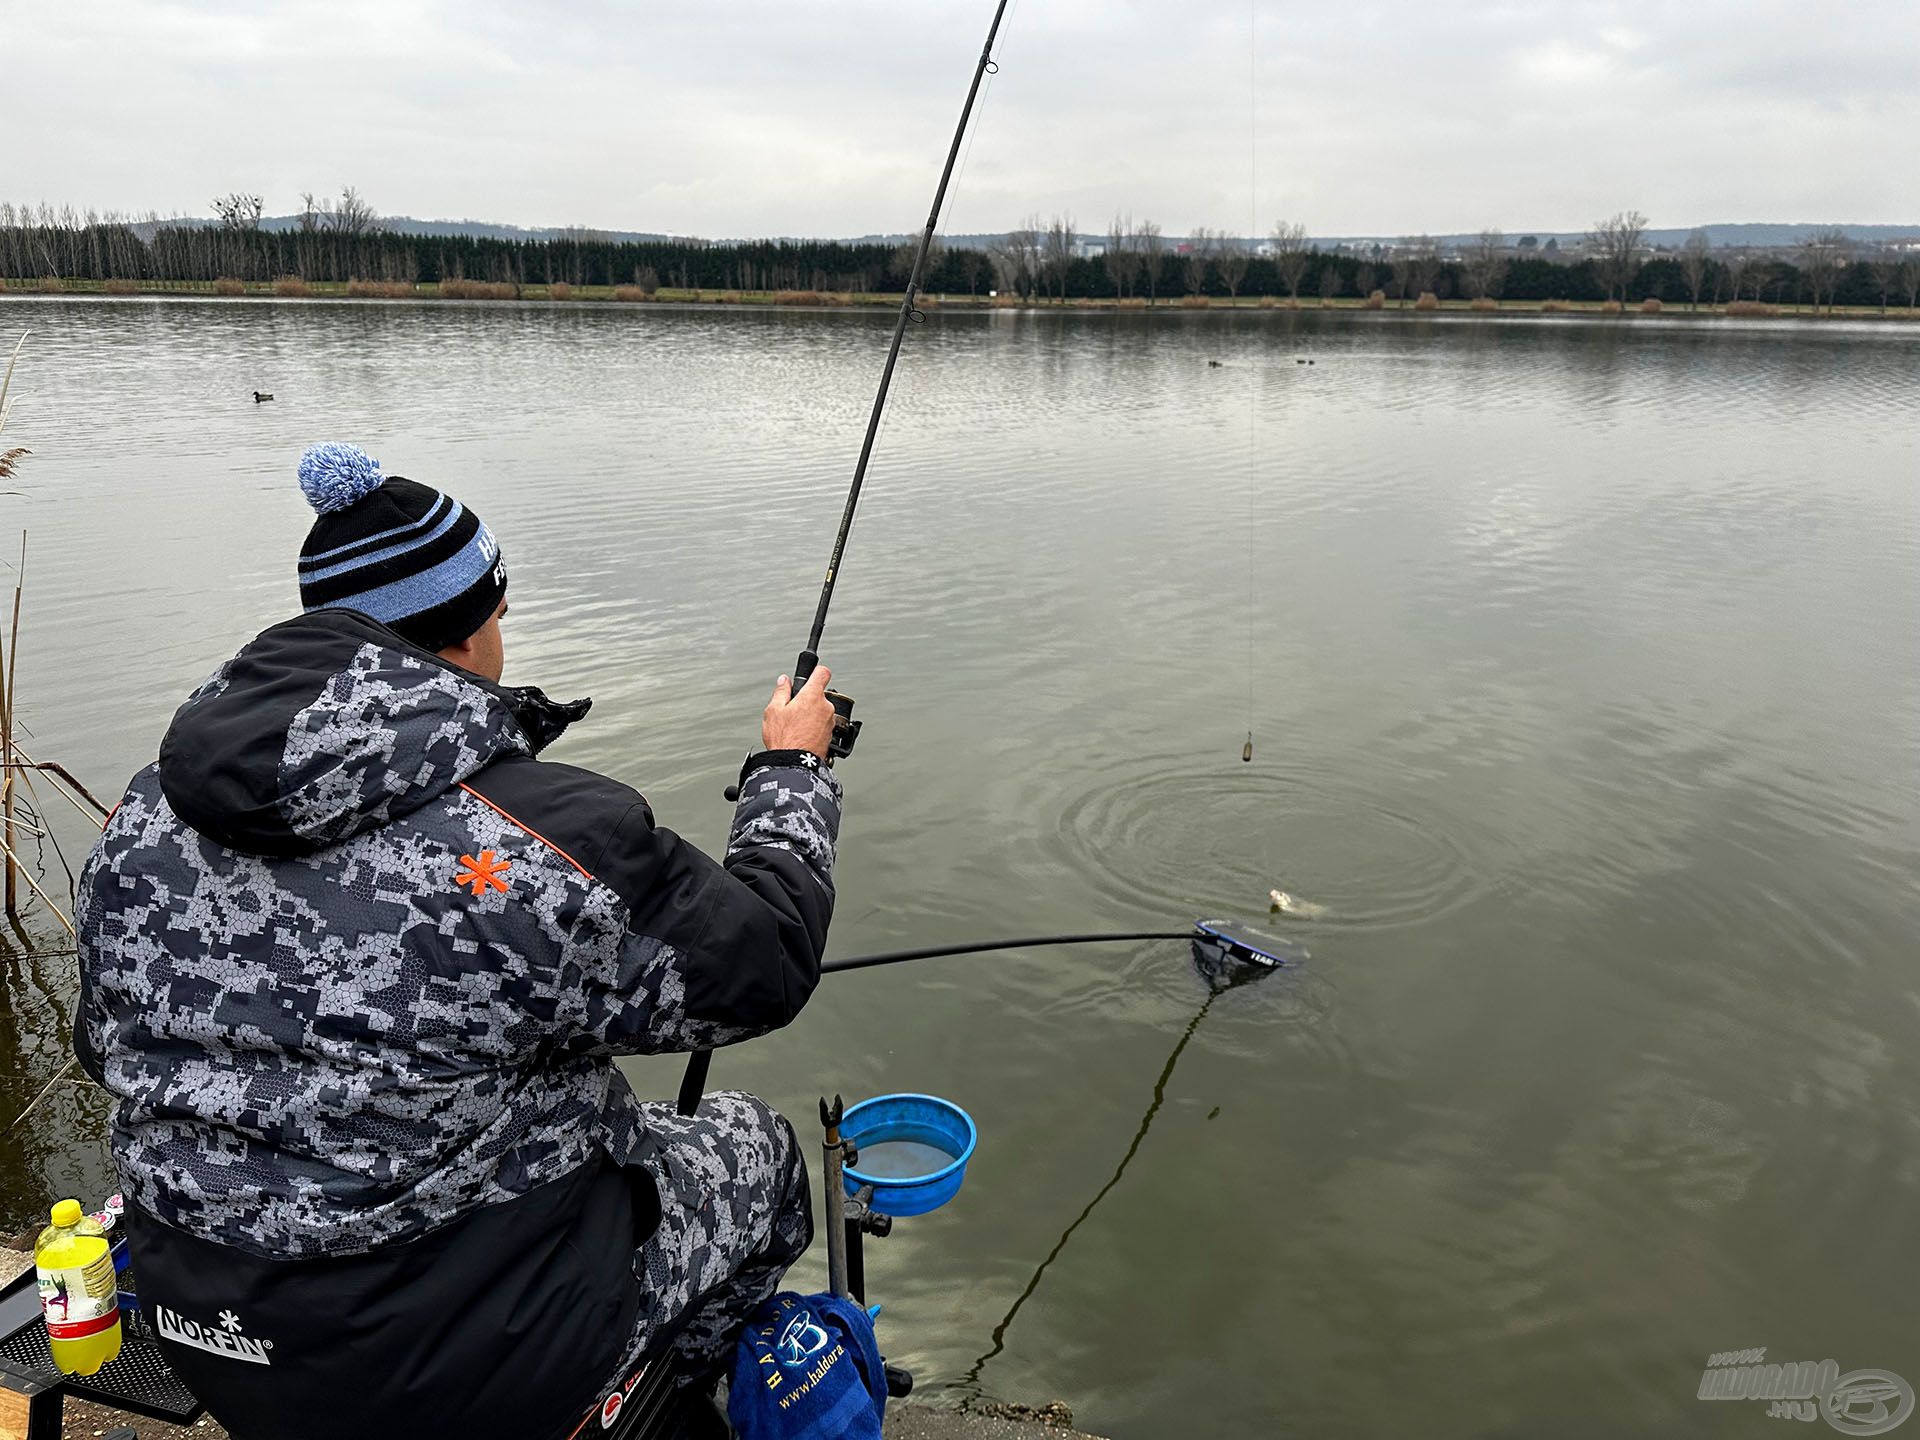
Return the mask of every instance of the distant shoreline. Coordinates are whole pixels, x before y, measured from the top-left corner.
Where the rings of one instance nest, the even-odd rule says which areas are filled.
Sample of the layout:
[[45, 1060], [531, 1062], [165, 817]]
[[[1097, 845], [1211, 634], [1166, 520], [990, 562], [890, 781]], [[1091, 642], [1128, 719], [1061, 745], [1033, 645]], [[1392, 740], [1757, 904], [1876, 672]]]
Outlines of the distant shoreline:
[[[441, 285], [397, 282], [304, 282], [297, 291], [277, 282], [148, 282], [0, 280], [0, 301], [48, 298], [115, 299], [166, 298], [358, 301], [531, 302], [582, 305], [864, 310], [896, 310], [903, 297], [897, 293], [659, 288], [649, 296], [630, 286], [472, 284], [443, 293]], [[1846, 306], [1816, 311], [1806, 305], [1745, 302], [1691, 307], [1684, 303], [1626, 304], [1591, 301], [1374, 301], [1361, 297], [1291, 301], [1274, 297], [1167, 297], [1149, 304], [1143, 299], [1069, 298], [1061, 302], [1001, 296], [945, 294], [919, 297], [924, 310], [1127, 313], [1341, 312], [1460, 317], [1575, 317], [1646, 320], [1693, 318], [1920, 321], [1920, 309]]]

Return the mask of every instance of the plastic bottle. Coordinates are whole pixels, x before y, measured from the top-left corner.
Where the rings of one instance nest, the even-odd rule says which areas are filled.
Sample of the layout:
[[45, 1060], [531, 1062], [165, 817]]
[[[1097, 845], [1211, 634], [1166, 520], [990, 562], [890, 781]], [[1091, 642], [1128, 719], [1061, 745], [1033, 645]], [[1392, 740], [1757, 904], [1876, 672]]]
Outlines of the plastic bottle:
[[50, 1225], [39, 1234], [35, 1249], [38, 1285], [52, 1358], [59, 1369], [68, 1374], [91, 1375], [119, 1354], [122, 1337], [115, 1272], [109, 1241], [101, 1225], [84, 1214], [77, 1200], [65, 1199], [52, 1206]]

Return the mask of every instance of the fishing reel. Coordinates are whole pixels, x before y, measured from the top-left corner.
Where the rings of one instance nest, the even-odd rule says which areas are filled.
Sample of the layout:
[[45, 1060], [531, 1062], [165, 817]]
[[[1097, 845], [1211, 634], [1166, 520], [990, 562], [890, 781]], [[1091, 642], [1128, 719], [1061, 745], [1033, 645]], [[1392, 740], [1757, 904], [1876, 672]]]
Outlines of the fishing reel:
[[[850, 755], [864, 722], [852, 718], [854, 698], [833, 688], [822, 692], [834, 709], [833, 728], [829, 738], [826, 762], [830, 767], [837, 759]], [[810, 651], [803, 653], [796, 667], [791, 689], [796, 694], [804, 684], [818, 662], [817, 656]], [[738, 802], [741, 788], [735, 783], [724, 788], [723, 796], [729, 803]]]
[[829, 741], [828, 764], [850, 754], [859, 735], [863, 722], [852, 718], [853, 698], [837, 690], [829, 689], [824, 692], [826, 699], [833, 705], [835, 716], [833, 731]]
[[[822, 692], [833, 707], [835, 714], [833, 730], [829, 740], [827, 764], [849, 755], [858, 737], [862, 722], [852, 719], [853, 698], [837, 690], [829, 689]], [[792, 682], [792, 690], [795, 694], [806, 684], [818, 663], [818, 654], [810, 646], [797, 657]]]

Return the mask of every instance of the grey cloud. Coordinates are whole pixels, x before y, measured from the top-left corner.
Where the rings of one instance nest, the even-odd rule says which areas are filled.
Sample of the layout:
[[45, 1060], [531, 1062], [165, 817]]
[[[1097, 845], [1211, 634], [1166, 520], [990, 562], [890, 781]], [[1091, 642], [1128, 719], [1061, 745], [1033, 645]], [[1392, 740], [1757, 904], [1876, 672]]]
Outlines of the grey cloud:
[[[1249, 10], [1245, 4], [1016, 0], [950, 221], [958, 230], [1002, 229], [1029, 211], [1069, 211], [1090, 227], [1122, 208], [1181, 232], [1201, 223], [1241, 230], [1287, 214], [1324, 233], [1580, 226], [1620, 206], [1637, 206], [1665, 226], [1744, 218], [1920, 221], [1920, 181], [1910, 160], [1920, 103], [1910, 58], [1920, 44], [1920, 7], [1907, 0], [1856, 0], [1838, 21], [1828, 7], [1774, 0], [1420, 4], [1386, 0], [1314, 8], [1256, 0], [1257, 206], [1249, 190]], [[259, 188], [275, 210], [350, 180], [389, 211], [726, 235], [907, 230], [919, 220], [991, 7], [982, 0], [795, 0], [675, 7], [597, 0], [566, 7], [361, 0], [330, 6], [105, 0], [82, 8], [26, 8], [8, 20], [13, 71], [7, 197], [202, 212], [216, 191]]]

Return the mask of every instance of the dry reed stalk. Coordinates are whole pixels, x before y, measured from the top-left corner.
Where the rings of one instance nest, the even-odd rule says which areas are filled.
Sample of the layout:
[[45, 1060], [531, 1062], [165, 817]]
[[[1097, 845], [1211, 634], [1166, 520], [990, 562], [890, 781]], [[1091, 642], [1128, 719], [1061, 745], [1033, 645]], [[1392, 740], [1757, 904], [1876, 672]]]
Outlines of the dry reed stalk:
[[574, 291], [572, 285], [563, 281], [550, 282], [547, 288], [547, 295], [550, 300], [559, 301], [568, 301], [572, 299]]
[[[0, 846], [5, 852], [4, 904], [7, 917], [19, 920], [17, 878], [23, 872], [15, 853], [16, 776], [13, 741], [19, 625], [24, 577], [27, 538], [24, 529], [22, 533], [20, 567], [16, 577], [4, 675], [0, 677], [0, 766], [5, 767], [0, 773]], [[37, 892], [39, 887], [29, 874], [28, 881]]]
[[1567, 302], [1559, 300], [1547, 300], [1541, 303], [1541, 314], [1556, 314], [1567, 313], [1569, 306]]
[[1657, 297], [1649, 296], [1642, 301], [1639, 309], [1641, 314], [1656, 315], [1662, 313], [1664, 303]]
[[1618, 315], [1623, 313], [1624, 307], [1620, 301], [1614, 300], [1607, 300], [1600, 305], [1599, 313], [1603, 315]]
[[1430, 291], [1423, 291], [1416, 299], [1414, 309], [1419, 312], [1431, 312], [1439, 310], [1440, 303], [1436, 295]]
[[648, 298], [641, 286], [632, 284], [622, 284], [613, 287], [612, 296], [614, 301], [626, 303], [642, 303]]
[[49, 294], [55, 294], [64, 292], [64, 282], [59, 276], [41, 276], [36, 284], [40, 293]]
[[1470, 309], [1477, 312], [1494, 312], [1499, 310], [1499, 302], [1492, 298], [1483, 296], [1476, 298], [1471, 302]]
[[[74, 923], [40, 885], [27, 865], [17, 855], [12, 843], [0, 843], [0, 854], [4, 854], [10, 877], [16, 873], [50, 909], [70, 935], [77, 935]], [[17, 922], [20, 918], [14, 905], [10, 900], [8, 915]]]
[[773, 304], [787, 306], [818, 306], [826, 303], [826, 297], [816, 290], [783, 290], [774, 293]]
[[109, 278], [103, 284], [103, 292], [109, 295], [122, 296], [132, 295], [138, 293], [138, 287], [135, 281], [122, 278]]
[[236, 277], [224, 276], [216, 279], [213, 283], [213, 292], [216, 296], [229, 297], [238, 297], [246, 295], [245, 283]]
[[276, 296], [286, 298], [300, 298], [310, 295], [310, 287], [304, 278], [292, 275], [283, 275], [273, 280], [273, 292]]
[[1209, 308], [1210, 300], [1208, 296], [1195, 294], [1182, 297], [1180, 304], [1182, 308]]
[[382, 281], [353, 278], [347, 282], [345, 293], [348, 298], [371, 298], [400, 299], [411, 298], [416, 292], [411, 282], [397, 281]]
[[1386, 301], [1384, 290], [1374, 289], [1366, 298], [1364, 305], [1365, 309], [1376, 311], [1384, 309]]
[[1775, 305], [1756, 301], [1735, 300], [1728, 303], [1724, 308], [1724, 313], [1729, 316], [1740, 317], [1758, 317], [1777, 316], [1780, 312], [1779, 307]]
[[[0, 765], [5, 767], [0, 773], [0, 829], [7, 850], [4, 868], [4, 902], [6, 915], [18, 921], [17, 864], [13, 856], [15, 797], [15, 782], [13, 738], [14, 699], [13, 676], [17, 655], [17, 640], [26, 549], [26, 532], [22, 531], [21, 568], [16, 580], [12, 616], [12, 626], [5, 657], [7, 669], [0, 676]], [[23, 333], [10, 358], [4, 378], [0, 378], [0, 430], [4, 429], [11, 407], [9, 392], [18, 356], [27, 336]], [[5, 457], [6, 474], [10, 473], [24, 451], [14, 450]]]
[[[56, 762], [38, 762], [20, 746], [16, 744], [13, 753], [19, 758], [14, 762], [14, 768], [27, 771], [40, 771], [62, 782], [86, 802], [98, 815], [97, 823], [103, 823], [112, 813], [111, 808], [92, 795], [67, 768]], [[86, 808], [65, 790], [56, 788], [56, 793], [61, 794], [85, 814]]]

